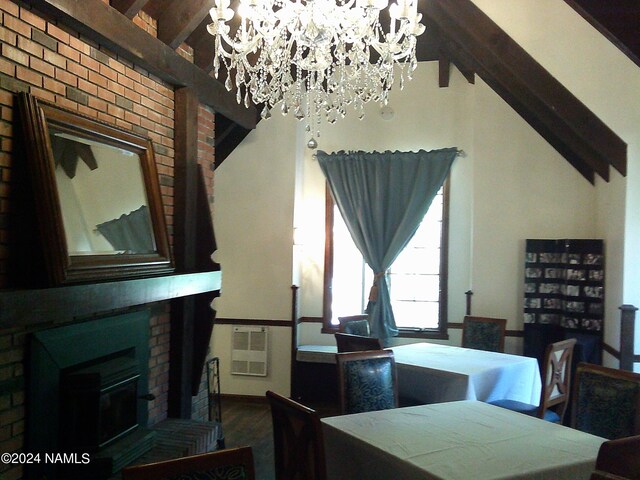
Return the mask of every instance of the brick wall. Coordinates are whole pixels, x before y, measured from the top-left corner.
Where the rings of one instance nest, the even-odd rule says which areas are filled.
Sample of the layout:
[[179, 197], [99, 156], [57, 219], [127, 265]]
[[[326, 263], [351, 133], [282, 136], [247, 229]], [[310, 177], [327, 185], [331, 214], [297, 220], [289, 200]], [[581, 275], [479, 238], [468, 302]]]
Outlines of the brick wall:
[[[11, 174], [16, 162], [23, 160], [13, 154], [15, 144], [21, 140], [14, 137], [14, 96], [16, 92], [26, 91], [44, 100], [149, 137], [153, 142], [170, 239], [173, 225], [174, 109], [174, 94], [173, 87], [141, 68], [50, 19], [7, 0], [0, 1], [0, 288], [11, 287], [7, 266], [14, 250], [10, 226], [13, 221], [34, 221], [38, 219], [12, 218], [12, 190], [20, 188]], [[24, 346], [30, 332], [54, 326], [48, 325], [0, 330], [0, 453], [20, 451], [24, 446], [25, 405], [24, 400]], [[169, 363], [170, 316], [168, 305], [164, 303], [152, 306], [150, 353], [150, 390], [157, 398], [150, 403], [150, 423], [166, 419]], [[205, 167], [211, 203], [213, 199], [213, 155], [214, 119], [211, 109], [201, 107], [199, 116], [201, 140], [199, 160]], [[194, 418], [207, 419], [205, 389], [194, 400]], [[0, 479], [15, 480], [22, 477], [22, 467], [0, 465]], [[133, 21], [154, 36], [157, 30], [154, 19], [143, 13]], [[188, 59], [189, 49], [183, 45], [182, 52]]]

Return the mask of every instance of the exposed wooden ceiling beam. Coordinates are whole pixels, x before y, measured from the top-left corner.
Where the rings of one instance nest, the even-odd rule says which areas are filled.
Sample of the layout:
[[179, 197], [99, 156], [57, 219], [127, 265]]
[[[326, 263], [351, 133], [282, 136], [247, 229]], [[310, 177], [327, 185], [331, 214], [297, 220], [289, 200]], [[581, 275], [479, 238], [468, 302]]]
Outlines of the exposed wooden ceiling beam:
[[167, 0], [149, 0], [144, 8], [145, 13], [146, 13], [153, 18], [156, 19], [160, 16]]
[[444, 88], [449, 87], [450, 77], [450, 58], [443, 53], [440, 57], [438, 61], [439, 67], [439, 87]]
[[509, 104], [586, 178], [593, 183], [595, 172], [608, 182], [610, 165], [614, 166], [622, 175], [626, 175], [626, 144], [606, 125], [600, 120], [487, 16], [469, 0], [426, 0], [425, 7], [427, 29], [431, 25], [437, 27], [448, 40], [448, 47], [455, 57], [470, 58], [477, 74]]
[[149, 1], [150, 0], [111, 0], [111, 6], [127, 17], [127, 18], [132, 19], [140, 12]]
[[215, 4], [215, 0], [174, 0], [166, 3], [164, 8], [158, 19], [158, 39], [175, 49], [185, 41], [204, 19], [208, 17], [208, 12]]
[[118, 11], [99, 0], [22, 0], [38, 10], [59, 19], [64, 24], [84, 35], [175, 86], [187, 86], [193, 88], [202, 103], [211, 107], [245, 128], [254, 129], [258, 116], [255, 107], [246, 108], [237, 103], [234, 95], [226, 90], [224, 86], [195, 65], [182, 57], [167, 45], [145, 32]]
[[636, 65], [640, 66], [640, 3], [636, 0], [619, 0], [603, 2], [602, 0], [564, 0], [571, 7], [630, 58]]
[[194, 49], [194, 63], [206, 72], [210, 72], [213, 68], [213, 59], [215, 52], [215, 39], [207, 30], [207, 26], [211, 21], [210, 17], [206, 17], [196, 29], [191, 34], [185, 41]]

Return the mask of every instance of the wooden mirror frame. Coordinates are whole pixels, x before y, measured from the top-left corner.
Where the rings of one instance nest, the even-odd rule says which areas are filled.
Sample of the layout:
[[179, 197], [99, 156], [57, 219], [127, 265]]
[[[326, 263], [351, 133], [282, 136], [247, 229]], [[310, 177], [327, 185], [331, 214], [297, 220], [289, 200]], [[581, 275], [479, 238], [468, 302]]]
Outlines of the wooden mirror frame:
[[[127, 277], [139, 277], [172, 273], [174, 269], [161, 197], [158, 175], [151, 140], [133, 133], [42, 101], [25, 92], [18, 95], [18, 105], [22, 127], [25, 153], [35, 197], [36, 212], [49, 281], [52, 285], [105, 280]], [[121, 148], [138, 154], [144, 183], [155, 246], [154, 253], [95, 254], [71, 255], [68, 249], [60, 199], [55, 176], [55, 164], [49, 131], [51, 125], [92, 141]]]

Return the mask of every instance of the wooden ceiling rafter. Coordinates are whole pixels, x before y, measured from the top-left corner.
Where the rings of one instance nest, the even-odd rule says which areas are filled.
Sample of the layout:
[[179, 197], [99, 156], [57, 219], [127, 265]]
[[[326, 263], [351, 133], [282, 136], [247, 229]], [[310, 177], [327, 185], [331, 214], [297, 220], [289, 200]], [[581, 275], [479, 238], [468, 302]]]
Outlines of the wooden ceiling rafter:
[[425, 19], [428, 27], [437, 27], [446, 38], [448, 51], [455, 57], [471, 59], [475, 72], [513, 108], [584, 176], [593, 184], [595, 172], [605, 180], [609, 181], [609, 166], [616, 168], [622, 175], [626, 175], [626, 144], [607, 126], [477, 7], [470, 0], [425, 0]]
[[470, 84], [475, 84], [475, 70], [471, 67], [471, 63], [468, 59], [462, 60], [459, 51], [457, 56], [453, 54], [455, 49], [449, 48], [444, 43], [441, 47], [438, 59], [439, 65], [439, 86], [442, 88], [449, 86], [450, 74], [450, 64], [454, 65]]
[[161, 14], [158, 18], [158, 39], [168, 45], [173, 49], [179, 47], [196, 29], [208, 15], [209, 10], [215, 5], [215, 0], [175, 0], [167, 3]]
[[438, 78], [440, 88], [445, 88], [449, 87], [450, 77], [450, 66], [451, 62], [449, 56], [443, 51], [440, 55], [438, 62], [438, 69], [439, 73]]
[[150, 0], [110, 0], [111, 6], [127, 17], [127, 18], [132, 19], [142, 10], [149, 1]]
[[162, 79], [175, 86], [187, 86], [193, 88], [201, 103], [209, 106], [245, 128], [250, 129], [255, 128], [258, 116], [256, 108], [252, 106], [246, 108], [236, 102], [235, 95], [226, 91], [224, 86], [201, 69], [181, 56], [168, 46], [141, 29], [120, 12], [99, 0], [21, 0], [35, 9], [55, 18], [65, 25]]
[[[440, 66], [439, 85], [449, 85], [450, 63], [454, 64], [469, 82], [474, 83], [476, 73], [513, 108], [586, 178], [593, 183], [597, 174], [608, 182], [610, 165], [626, 175], [626, 144], [519, 46], [487, 16], [469, 0], [419, 0], [427, 30], [418, 40], [418, 58], [422, 61], [437, 60]], [[214, 0], [110, 0], [117, 11], [98, 0], [22, 0], [37, 9], [61, 19], [66, 24], [174, 85], [193, 87], [201, 101], [215, 109], [217, 117], [231, 121], [221, 143], [216, 139], [216, 153], [230, 152], [258, 121], [257, 107], [246, 109], [235, 102], [235, 95], [210, 76], [214, 52], [214, 40], [207, 32], [208, 12]], [[129, 21], [141, 8], [158, 21], [158, 39], [151, 38]], [[188, 62], [173, 50], [185, 41], [194, 49], [194, 64]], [[223, 146], [232, 141], [234, 146]]]
[[210, 17], [207, 15], [189, 36], [185, 41], [194, 49], [194, 63], [200, 68], [207, 72], [211, 72], [213, 69], [213, 60], [215, 52], [215, 38], [207, 31], [207, 26], [211, 21]]
[[636, 64], [640, 67], [640, 3], [636, 0], [610, 0], [606, 2], [599, 0], [564, 0], [570, 6]]

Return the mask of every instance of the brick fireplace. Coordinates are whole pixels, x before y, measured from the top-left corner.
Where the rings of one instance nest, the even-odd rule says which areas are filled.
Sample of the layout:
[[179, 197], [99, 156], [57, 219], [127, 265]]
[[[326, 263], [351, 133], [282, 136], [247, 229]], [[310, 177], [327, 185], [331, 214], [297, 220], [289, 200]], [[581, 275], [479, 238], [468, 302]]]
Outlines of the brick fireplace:
[[[174, 87], [96, 43], [61, 25], [55, 20], [10, 0], [0, 0], [0, 148], [0, 290], [6, 296], [15, 288], [33, 289], [41, 286], [16, 283], [12, 265], [22, 265], [27, 271], [31, 258], [25, 256], [16, 236], [17, 226], [27, 222], [34, 225], [38, 218], [17, 214], [19, 194], [26, 189], [29, 179], [17, 174], [21, 169], [20, 140], [14, 105], [16, 92], [26, 91], [39, 98], [150, 138], [153, 142], [164, 208], [170, 239], [173, 244], [175, 188], [175, 96]], [[0, 312], [0, 452], [26, 452], [29, 442], [26, 427], [39, 413], [33, 411], [26, 399], [28, 346], [34, 334], [58, 327], [93, 322], [96, 318], [131, 313], [131, 307], [114, 309], [102, 308], [72, 316], [51, 314], [41, 317], [13, 311], [8, 322], [6, 311]], [[144, 308], [148, 315], [145, 320], [148, 338], [148, 366], [141, 378], [142, 388], [155, 398], [146, 403], [147, 425], [152, 426], [168, 417], [172, 315], [169, 300], [149, 302]], [[201, 104], [198, 109], [198, 162], [203, 168], [210, 206], [213, 200], [214, 130], [214, 111]], [[207, 399], [203, 375], [199, 394], [192, 398], [192, 419], [207, 419]], [[22, 465], [0, 465], [0, 477], [4, 480], [19, 480], [25, 476]], [[134, 22], [150, 34], [155, 35], [154, 20], [141, 13]], [[29, 253], [35, 257], [40, 244], [35, 243]], [[181, 53], [189, 59], [190, 51], [186, 46]], [[37, 298], [37, 292], [33, 290], [30, 298]]]

